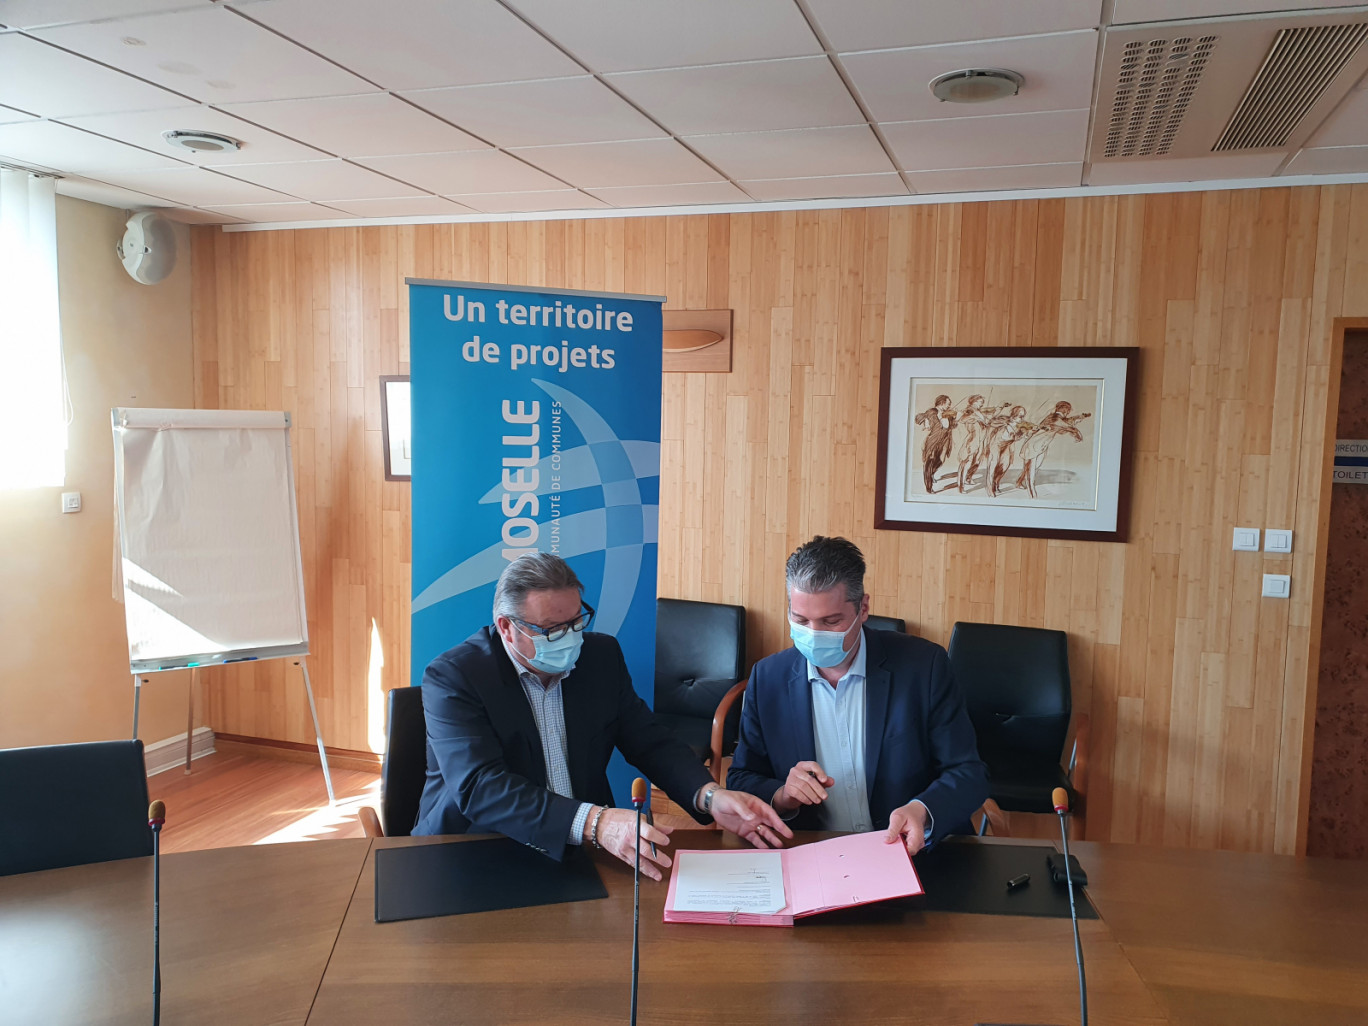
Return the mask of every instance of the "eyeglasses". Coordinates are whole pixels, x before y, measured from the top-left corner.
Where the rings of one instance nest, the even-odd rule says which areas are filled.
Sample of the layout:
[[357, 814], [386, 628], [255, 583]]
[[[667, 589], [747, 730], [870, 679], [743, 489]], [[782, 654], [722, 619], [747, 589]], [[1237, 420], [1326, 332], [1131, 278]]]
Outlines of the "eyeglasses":
[[509, 618], [529, 635], [543, 636], [548, 641], [558, 641], [571, 631], [582, 632], [590, 626], [595, 615], [595, 609], [586, 602], [582, 602], [581, 612], [575, 619], [562, 623], [544, 627], [511, 617]]

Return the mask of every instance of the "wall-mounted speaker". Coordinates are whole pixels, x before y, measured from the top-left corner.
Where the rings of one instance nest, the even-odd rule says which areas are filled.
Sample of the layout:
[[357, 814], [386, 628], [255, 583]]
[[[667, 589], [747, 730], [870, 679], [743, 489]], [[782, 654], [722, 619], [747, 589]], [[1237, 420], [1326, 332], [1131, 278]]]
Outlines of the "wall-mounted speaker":
[[127, 221], [124, 235], [116, 245], [116, 251], [127, 273], [136, 281], [143, 284], [155, 284], [165, 279], [172, 272], [176, 257], [176, 241], [173, 226], [168, 220], [152, 211], [136, 213]]

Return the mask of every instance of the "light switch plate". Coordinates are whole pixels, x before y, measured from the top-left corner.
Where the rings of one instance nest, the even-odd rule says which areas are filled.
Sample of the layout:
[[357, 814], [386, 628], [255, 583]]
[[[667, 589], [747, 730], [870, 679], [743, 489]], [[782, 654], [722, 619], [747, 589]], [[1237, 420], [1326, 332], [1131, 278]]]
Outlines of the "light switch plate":
[[65, 492], [61, 493], [61, 507], [63, 513], [75, 513], [81, 511], [81, 492]]
[[1260, 545], [1260, 529], [1244, 527], [1236, 527], [1234, 531], [1232, 549], [1236, 551], [1259, 551]]
[[1290, 575], [1264, 574], [1262, 585], [1262, 597], [1290, 598]]
[[1265, 533], [1264, 551], [1268, 553], [1287, 554], [1292, 553], [1292, 530], [1283, 530], [1267, 529]]

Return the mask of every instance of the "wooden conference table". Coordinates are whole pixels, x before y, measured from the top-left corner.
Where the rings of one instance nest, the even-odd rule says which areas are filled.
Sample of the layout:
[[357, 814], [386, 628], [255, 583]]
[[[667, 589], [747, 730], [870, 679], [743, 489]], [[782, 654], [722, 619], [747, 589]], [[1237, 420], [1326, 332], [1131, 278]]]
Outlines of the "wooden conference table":
[[[322, 841], [166, 855], [162, 883], [163, 1022], [179, 1024], [477, 1024], [626, 1022], [628, 1012], [632, 889], [630, 869], [612, 860], [599, 862], [608, 900], [383, 924], [373, 922], [373, 849], [428, 839]], [[1368, 885], [1361, 863], [1080, 843], [1075, 849], [1090, 875], [1089, 893], [1104, 918], [1082, 923], [1093, 1024], [1360, 1024], [1368, 1022]], [[1069, 920], [939, 913], [902, 905], [821, 916], [792, 929], [662, 924], [665, 887], [647, 881], [642, 890], [640, 1023], [644, 1024], [1077, 1022], [1077, 992]], [[151, 859], [139, 859], [0, 879], [0, 1022], [7, 1024], [129, 1024], [150, 1022]], [[677, 848], [710, 847], [736, 839], [702, 831], [675, 834]]]

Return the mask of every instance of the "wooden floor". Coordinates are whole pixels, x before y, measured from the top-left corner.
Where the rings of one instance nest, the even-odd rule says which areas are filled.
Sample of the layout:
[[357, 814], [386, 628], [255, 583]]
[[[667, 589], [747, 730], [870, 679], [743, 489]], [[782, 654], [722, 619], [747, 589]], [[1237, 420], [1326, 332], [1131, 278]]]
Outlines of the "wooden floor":
[[323, 776], [319, 765], [235, 753], [214, 753], [195, 761], [190, 775], [177, 767], [149, 778], [149, 797], [162, 800], [167, 805], [167, 821], [162, 834], [162, 851], [175, 852], [244, 845], [364, 836], [356, 812], [361, 805], [379, 806], [379, 775], [375, 772], [333, 767], [331, 772], [338, 804], [329, 807]]

